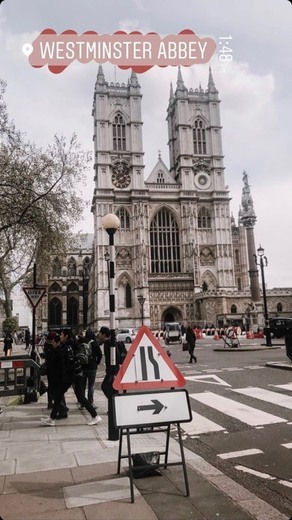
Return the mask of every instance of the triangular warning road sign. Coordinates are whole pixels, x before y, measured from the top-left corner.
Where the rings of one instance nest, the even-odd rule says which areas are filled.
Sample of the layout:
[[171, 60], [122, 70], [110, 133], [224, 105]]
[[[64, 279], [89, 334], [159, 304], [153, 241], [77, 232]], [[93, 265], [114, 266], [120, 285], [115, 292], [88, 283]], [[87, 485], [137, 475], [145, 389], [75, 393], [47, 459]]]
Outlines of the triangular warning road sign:
[[180, 387], [184, 387], [186, 383], [183, 376], [167, 354], [163, 349], [148, 327], [142, 326], [139, 330], [116, 377], [113, 386], [116, 390], [138, 390]]
[[46, 292], [46, 287], [24, 287], [23, 290], [25, 293], [31, 304], [35, 309]]

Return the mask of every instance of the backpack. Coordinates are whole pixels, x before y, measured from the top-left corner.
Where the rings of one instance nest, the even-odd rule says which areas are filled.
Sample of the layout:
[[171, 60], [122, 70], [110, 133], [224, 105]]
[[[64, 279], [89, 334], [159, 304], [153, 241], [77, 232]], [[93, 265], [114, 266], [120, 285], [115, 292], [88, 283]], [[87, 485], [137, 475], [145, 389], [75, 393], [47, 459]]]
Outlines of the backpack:
[[82, 343], [77, 347], [77, 351], [75, 356], [81, 365], [84, 366], [88, 364], [89, 360], [92, 355], [92, 349], [91, 344], [92, 340], [88, 342], [90, 343]]
[[123, 341], [118, 341], [117, 344], [117, 361], [120, 366], [124, 361], [127, 354], [127, 350]]

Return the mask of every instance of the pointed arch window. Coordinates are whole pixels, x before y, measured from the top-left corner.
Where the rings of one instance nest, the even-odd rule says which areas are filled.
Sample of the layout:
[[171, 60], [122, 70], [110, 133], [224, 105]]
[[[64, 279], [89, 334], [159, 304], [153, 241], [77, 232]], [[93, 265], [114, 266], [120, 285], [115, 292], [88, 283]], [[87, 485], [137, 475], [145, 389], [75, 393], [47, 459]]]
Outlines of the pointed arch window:
[[125, 151], [126, 149], [126, 126], [125, 121], [122, 115], [121, 114], [117, 114], [114, 119], [113, 122], [112, 129], [113, 127], [113, 150], [121, 151]]
[[49, 303], [49, 307], [48, 311], [49, 317], [48, 323], [49, 327], [55, 326], [56, 327], [61, 327], [62, 323], [62, 304], [60, 300], [61, 299], [54, 297]]
[[131, 286], [128, 282], [125, 288], [125, 293], [126, 299], [125, 297], [126, 304], [126, 308], [131, 308], [132, 306], [132, 291]]
[[231, 313], [233, 314], [237, 314], [237, 307], [234, 303], [232, 306], [231, 304]]
[[78, 313], [79, 309], [78, 300], [74, 297], [69, 297], [67, 303], [67, 324], [71, 326], [78, 325]]
[[241, 292], [242, 288], [241, 278], [238, 278], [237, 281], [237, 286], [239, 292], [240, 290]]
[[283, 306], [281, 302], [279, 302], [278, 301], [277, 306], [276, 308], [277, 312], [282, 312], [283, 310]]
[[116, 214], [118, 217], [120, 221], [120, 227], [119, 229], [124, 231], [129, 230], [130, 230], [130, 219], [128, 211], [123, 207], [122, 207], [120, 208], [119, 208]]
[[87, 257], [83, 260], [83, 265], [84, 277], [87, 278], [89, 277], [90, 267], [90, 259], [91, 258]]
[[238, 265], [239, 265], [240, 261], [239, 260], [239, 251], [237, 248], [235, 251], [235, 264]]
[[206, 207], [201, 207], [198, 213], [198, 228], [203, 229], [210, 229], [211, 227], [211, 218], [209, 212]]
[[179, 230], [178, 225], [172, 214], [165, 208], [163, 208], [156, 214], [151, 223], [150, 230], [151, 273], [176, 273], [181, 272], [180, 243]]
[[159, 172], [158, 170], [157, 177], [157, 184], [163, 184], [165, 183], [164, 176], [164, 172], [160, 170]]
[[49, 291], [50, 292], [60, 292], [62, 291], [62, 287], [56, 282], [55, 282], [50, 286]]
[[57, 257], [53, 260], [52, 267], [52, 275], [53, 277], [57, 277], [61, 276], [61, 263], [58, 257]]
[[76, 264], [76, 260], [72, 257], [68, 260], [68, 276], [76, 276], [77, 268]]
[[77, 292], [79, 291], [79, 287], [78, 286], [75, 282], [71, 282], [68, 286], [67, 288], [67, 292], [73, 293], [71, 292]]
[[204, 155], [207, 153], [206, 138], [206, 132], [205, 123], [199, 118], [195, 120], [193, 130], [194, 155]]

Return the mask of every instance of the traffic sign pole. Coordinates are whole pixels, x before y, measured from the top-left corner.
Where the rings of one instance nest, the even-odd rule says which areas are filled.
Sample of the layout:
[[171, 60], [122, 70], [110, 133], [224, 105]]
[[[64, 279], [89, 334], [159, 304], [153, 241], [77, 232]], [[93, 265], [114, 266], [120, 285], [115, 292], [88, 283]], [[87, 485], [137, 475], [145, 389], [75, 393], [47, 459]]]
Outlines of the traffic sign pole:
[[24, 287], [23, 289], [32, 306], [32, 344], [31, 357], [35, 360], [35, 345], [36, 323], [36, 308], [46, 291], [45, 287], [41, 287], [37, 285], [36, 280], [36, 263], [34, 263], [33, 268], [33, 287]]

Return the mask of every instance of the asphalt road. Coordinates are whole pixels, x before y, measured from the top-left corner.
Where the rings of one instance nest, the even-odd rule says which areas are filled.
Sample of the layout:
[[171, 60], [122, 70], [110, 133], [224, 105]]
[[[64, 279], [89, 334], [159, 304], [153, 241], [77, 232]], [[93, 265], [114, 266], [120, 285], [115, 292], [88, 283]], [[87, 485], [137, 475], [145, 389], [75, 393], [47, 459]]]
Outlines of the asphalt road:
[[[218, 341], [206, 338], [198, 341], [195, 353], [198, 359], [197, 365], [188, 363], [188, 352], [182, 352], [181, 344], [173, 344], [166, 348], [171, 351], [171, 358], [186, 378], [193, 416], [192, 422], [182, 424], [185, 446], [200, 455], [230, 477], [285, 514], [292, 515], [292, 371], [271, 368], [264, 365], [268, 361], [288, 361], [282, 340], [274, 340], [278, 345], [282, 344], [281, 349], [246, 352], [239, 350], [235, 352], [214, 352], [214, 348], [220, 346]], [[242, 344], [262, 345], [264, 340], [253, 340]]]

